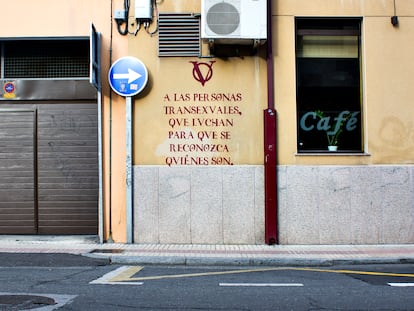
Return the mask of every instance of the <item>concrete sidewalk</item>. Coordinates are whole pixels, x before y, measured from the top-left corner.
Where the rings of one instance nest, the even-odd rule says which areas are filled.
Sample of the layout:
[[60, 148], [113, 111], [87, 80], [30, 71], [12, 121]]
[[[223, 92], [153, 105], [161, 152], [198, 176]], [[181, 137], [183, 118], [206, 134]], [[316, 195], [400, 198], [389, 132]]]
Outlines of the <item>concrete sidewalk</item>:
[[395, 263], [407, 263], [414, 264], [414, 244], [394, 245], [260, 245], [176, 245], [154, 244], [129, 244], [109, 243], [101, 244], [97, 242], [96, 237], [83, 237], [71, 236], [67, 237], [47, 236], [0, 236], [0, 252], [7, 253], [60, 253], [77, 254], [97, 258], [108, 258], [113, 264], [176, 264], [199, 265], [252, 265], [299, 266], [322, 266], [342, 264]]

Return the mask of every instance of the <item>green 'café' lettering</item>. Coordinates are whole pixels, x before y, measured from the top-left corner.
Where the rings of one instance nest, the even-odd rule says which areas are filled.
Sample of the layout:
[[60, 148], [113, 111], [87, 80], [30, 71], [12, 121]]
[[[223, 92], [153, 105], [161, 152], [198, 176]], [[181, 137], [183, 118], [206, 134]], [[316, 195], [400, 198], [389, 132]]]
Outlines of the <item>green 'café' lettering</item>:
[[[328, 135], [334, 135], [340, 129], [342, 122], [346, 122], [345, 127], [346, 131], [354, 131], [357, 127], [357, 120], [356, 116], [361, 112], [357, 111], [353, 112], [347, 111], [343, 111], [339, 113], [337, 117], [334, 118], [334, 122], [331, 122], [332, 117], [329, 116], [321, 118], [318, 118], [316, 112], [310, 111], [303, 115], [300, 121], [300, 125], [301, 129], [305, 131], [309, 131], [313, 130], [316, 126], [317, 131], [326, 131]], [[315, 120], [319, 120], [316, 123]], [[333, 128], [333, 130], [327, 131]]]

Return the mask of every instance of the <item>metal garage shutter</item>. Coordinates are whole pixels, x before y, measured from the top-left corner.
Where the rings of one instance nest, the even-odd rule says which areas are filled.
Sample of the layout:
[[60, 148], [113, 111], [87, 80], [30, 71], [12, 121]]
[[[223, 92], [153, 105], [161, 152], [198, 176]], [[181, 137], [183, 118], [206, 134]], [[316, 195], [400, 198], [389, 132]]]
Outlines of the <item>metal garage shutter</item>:
[[38, 104], [38, 234], [97, 234], [98, 220], [98, 163], [97, 140], [97, 103], [57, 104]]
[[36, 158], [35, 137], [35, 133], [36, 115], [34, 109], [33, 111], [18, 109], [0, 109], [0, 234], [31, 234], [36, 233], [36, 217], [35, 213], [36, 209], [35, 203], [36, 199], [35, 182], [35, 162]]

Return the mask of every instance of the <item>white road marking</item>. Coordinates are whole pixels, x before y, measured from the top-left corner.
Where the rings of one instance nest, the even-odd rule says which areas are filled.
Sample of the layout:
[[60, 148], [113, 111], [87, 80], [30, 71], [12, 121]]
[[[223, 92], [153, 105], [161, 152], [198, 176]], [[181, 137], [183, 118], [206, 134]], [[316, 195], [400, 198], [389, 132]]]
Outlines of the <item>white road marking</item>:
[[395, 287], [414, 287], [414, 283], [388, 283], [388, 285]]
[[231, 287], [229, 286], [240, 287], [300, 287], [305, 286], [301, 283], [219, 283], [219, 286], [224, 286]]

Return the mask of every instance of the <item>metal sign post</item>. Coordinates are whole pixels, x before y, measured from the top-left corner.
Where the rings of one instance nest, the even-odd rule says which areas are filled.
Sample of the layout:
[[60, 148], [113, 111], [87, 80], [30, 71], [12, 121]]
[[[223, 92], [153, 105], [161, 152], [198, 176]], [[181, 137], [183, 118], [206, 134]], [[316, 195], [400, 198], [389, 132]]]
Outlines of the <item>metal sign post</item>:
[[133, 150], [132, 113], [132, 97], [143, 90], [148, 80], [148, 72], [144, 64], [139, 60], [133, 57], [124, 57], [117, 60], [111, 67], [108, 74], [108, 80], [113, 91], [122, 96], [126, 96], [126, 222], [127, 226], [126, 231], [127, 239], [127, 243], [133, 243], [133, 177], [132, 154]]
[[132, 211], [133, 207], [133, 200], [132, 185], [133, 181], [132, 176], [132, 123], [132, 97], [127, 95], [126, 100], [126, 208], [127, 230], [127, 243], [133, 243], [132, 225], [133, 213]]

